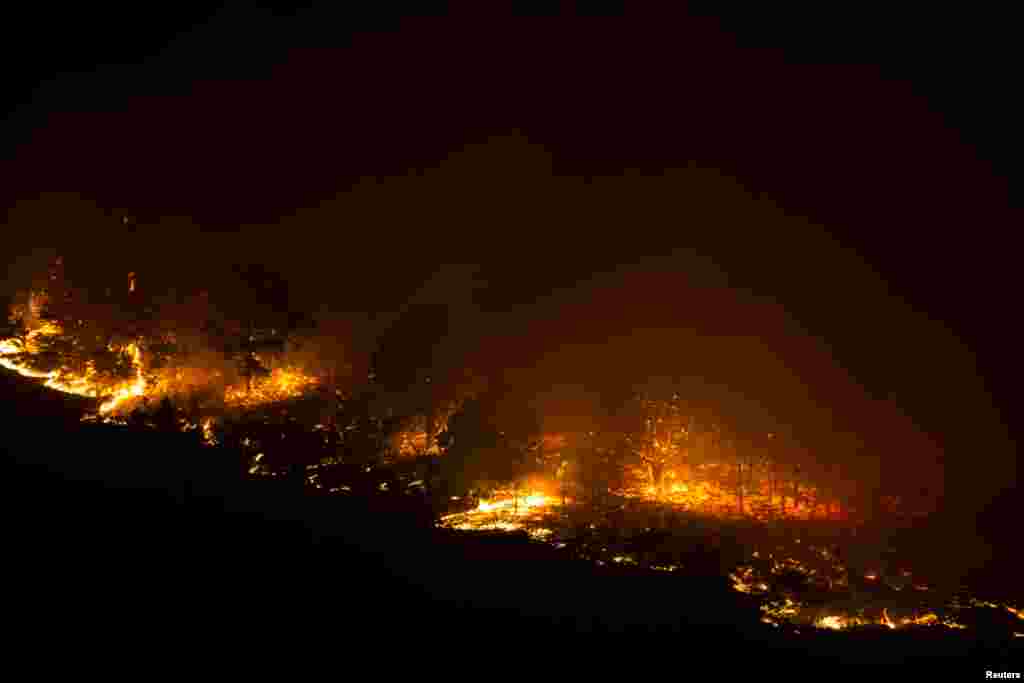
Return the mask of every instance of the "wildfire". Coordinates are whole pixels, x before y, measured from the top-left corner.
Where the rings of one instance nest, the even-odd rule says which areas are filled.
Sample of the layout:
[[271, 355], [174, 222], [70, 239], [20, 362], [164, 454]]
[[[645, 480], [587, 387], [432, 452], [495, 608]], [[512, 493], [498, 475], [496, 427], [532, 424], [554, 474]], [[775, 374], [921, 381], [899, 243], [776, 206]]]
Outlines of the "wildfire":
[[[854, 614], [832, 614], [820, 616], [813, 621], [813, 626], [820, 629], [837, 630], [844, 630], [876, 624], [894, 630], [898, 628], [910, 626], [945, 626], [949, 628], [960, 629], [965, 627], [951, 620], [942, 620], [933, 612], [928, 612], [923, 614], [895, 619], [891, 617], [887, 608], [883, 608], [877, 620]], [[773, 605], [775, 606], [761, 609], [773, 617], [772, 621], [780, 620], [793, 621], [797, 618], [800, 610], [800, 605], [788, 599], [782, 602]]]
[[769, 602], [761, 606], [760, 610], [764, 613], [763, 622], [776, 625], [782, 622], [787, 621], [797, 616], [802, 606], [799, 602], [795, 601], [787, 597], [781, 599]]
[[99, 407], [99, 414], [106, 415], [115, 412], [118, 407], [126, 401], [144, 396], [146, 392], [147, 382], [143, 374], [142, 355], [137, 344], [129, 344], [125, 349], [131, 358], [136, 375], [132, 381], [125, 385], [117, 388], [110, 397]]
[[[26, 377], [45, 380], [44, 386], [61, 392], [103, 400], [94, 418], [119, 419], [141, 400], [180, 393], [212, 379], [205, 371], [147, 369], [144, 340], [108, 348], [111, 352], [124, 354], [130, 361], [131, 377], [114, 381], [100, 373], [92, 360], [72, 368], [43, 371], [32, 368], [32, 357], [40, 355], [47, 338], [63, 334], [60, 325], [44, 321], [20, 338], [0, 340], [0, 365]], [[835, 509], [820, 491], [809, 485], [799, 485], [800, 503], [793, 502], [797, 488], [780, 481], [781, 490], [794, 492], [792, 497], [783, 498], [778, 488], [762, 478], [738, 490], [736, 484], [726, 484], [731, 469], [723, 465], [697, 465], [691, 471], [710, 469], [714, 476], [690, 476], [690, 466], [666, 471], [657, 486], [651, 484], [654, 470], [640, 470], [617, 492], [621, 497], [652, 501], [698, 513], [717, 516], [785, 517], [797, 520], [814, 517], [845, 518], [845, 511]], [[801, 605], [774, 577], [799, 573], [809, 585], [848, 586], [844, 567], [842, 572], [812, 568], [810, 563], [824, 561], [833, 569], [838, 568], [838, 559], [824, 550], [806, 564], [794, 559], [776, 561], [771, 555], [770, 575], [759, 576], [753, 565], [737, 567], [729, 576], [736, 591], [765, 597], [763, 621], [773, 624], [800, 619], [821, 629], [842, 630], [869, 624], [883, 625], [889, 629], [916, 626], [942, 626], [959, 629], [967, 628], [945, 613], [905, 611], [894, 618], [886, 607], [869, 619], [837, 603], [810, 620]], [[441, 517], [441, 526], [456, 530], [526, 532], [535, 540], [550, 541], [555, 534], [553, 524], [567, 498], [550, 496], [536, 489], [552, 490], [544, 480], [527, 483], [525, 496], [506, 489], [478, 502], [474, 509]], [[224, 402], [228, 407], [246, 409], [297, 398], [317, 387], [320, 380], [296, 367], [276, 368], [267, 376], [224, 389]], [[426, 430], [436, 433], [443, 430], [452, 408], [429, 425], [426, 420], [411, 425], [398, 437], [398, 454], [438, 452]], [[199, 431], [205, 444], [217, 443], [213, 418], [180, 418], [183, 429]], [[612, 549], [598, 564], [638, 565], [638, 560], [621, 549]], [[1004, 609], [1021, 620], [1024, 614], [1015, 607], [973, 600], [972, 607]], [[269, 472], [262, 451], [252, 458], [250, 474]], [[316, 466], [307, 467], [307, 482], [322, 489]], [[544, 436], [544, 447], [564, 447], [565, 438]], [[678, 565], [650, 565], [651, 569], [672, 572], [683, 568]], [[881, 577], [877, 571], [868, 571], [863, 577], [877, 586]], [[350, 486], [340, 485], [327, 489], [333, 493], [351, 492]], [[917, 591], [929, 591], [924, 584], [910, 583]], [[670, 446], [659, 441], [655, 446], [663, 451]], [[910, 572], [902, 573], [909, 584]], [[901, 611], [889, 603], [895, 613]]]
[[836, 630], [841, 630], [845, 628], [849, 625], [846, 619], [840, 616], [833, 615], [822, 618], [817, 621], [815, 625], [820, 628], [824, 628]]
[[[711, 477], [703, 481], [681, 481], [677, 473], [670, 470], [665, 473], [666, 484], [660, 488], [651, 484], [644, 468], [636, 468], [628, 472], [631, 482], [614, 492], [621, 497], [656, 502], [705, 515], [719, 517], [750, 517], [765, 522], [774, 517], [797, 520], [824, 519], [839, 521], [847, 519], [849, 513], [834, 502], [830, 501], [812, 486], [802, 486], [800, 491], [802, 503], [794, 505], [791, 499], [784, 499], [780, 494], [772, 492], [766, 480], [746, 487], [741, 496], [736, 487], [725, 484], [719, 477]], [[710, 465], [700, 469], [721, 470], [721, 465]]]
[[[141, 340], [120, 346], [110, 345], [107, 350], [116, 353], [121, 352], [129, 357], [134, 375], [129, 379], [113, 382], [99, 374], [91, 360], [79, 371], [68, 368], [46, 371], [35, 370], [27, 361], [41, 352], [41, 340], [63, 334], [61, 326], [51, 321], [42, 321], [22, 338], [0, 339], [0, 365], [25, 377], [45, 380], [44, 386], [64, 393], [103, 400], [96, 413], [83, 419], [109, 421], [117, 419], [138, 405], [139, 399], [155, 399], [172, 394], [186, 379], [180, 370], [149, 371], [145, 365]], [[293, 368], [274, 370], [269, 377], [254, 380], [252, 387], [230, 387], [225, 392], [225, 402], [229, 407], [248, 408], [295, 398], [314, 388], [318, 383], [317, 378]], [[204, 438], [209, 444], [213, 440], [211, 428], [203, 426]]]
[[8, 339], [0, 340], [0, 365], [21, 375], [27, 377], [41, 379], [48, 379], [54, 376], [54, 372], [40, 372], [5, 356], [20, 354], [35, 354], [39, 352], [38, 341], [40, 337], [53, 336], [61, 332], [60, 327], [50, 322], [44, 322], [26, 335], [24, 340], [16, 339]]
[[[761, 608], [765, 614], [761, 621], [777, 626], [785, 622], [796, 625], [809, 623], [819, 629], [844, 630], [875, 625], [893, 630], [908, 628], [933, 628], [964, 629], [969, 628], [959, 621], [958, 611], [965, 609], [1005, 610], [1023, 620], [1020, 610], [1009, 605], [972, 598], [965, 601], [955, 599], [948, 603], [911, 601], [886, 605], [869, 617], [864, 614], [871, 606], [872, 592], [856, 592], [851, 597], [842, 588], [848, 585], [844, 578], [849, 574], [837, 555], [824, 548], [806, 546], [801, 550], [793, 549], [796, 554], [811, 552], [804, 562], [794, 556], [776, 560], [774, 553], [753, 552], [752, 556], [759, 563], [738, 565], [729, 575], [734, 590], [742, 593], [766, 596]], [[807, 613], [804, 606], [794, 600], [796, 589], [788, 579], [801, 576], [809, 588], [816, 586], [816, 591], [826, 590], [836, 596], [836, 602], [826, 609], [820, 609], [815, 613]], [[776, 578], [789, 578], [782, 583], [776, 583]]]
[[[122, 350], [130, 355], [136, 376], [130, 381], [111, 386], [101, 380], [92, 362], [87, 362], [83, 373], [64, 368], [48, 372], [39, 371], [8, 357], [17, 354], [33, 355], [39, 353], [39, 339], [62, 334], [62, 328], [54, 322], [44, 322], [24, 336], [24, 340], [14, 339], [0, 340], [0, 365], [29, 378], [46, 380], [44, 386], [65, 393], [92, 398], [108, 398], [99, 408], [100, 415], [110, 414], [125, 400], [134, 396], [141, 396], [145, 393], [146, 381], [143, 375], [142, 356], [138, 343], [127, 344]], [[112, 352], [120, 349], [111, 347]]]
[[44, 386], [66, 393], [97, 398], [102, 390], [96, 383], [95, 365], [89, 363], [84, 374], [78, 375], [65, 370], [59, 370], [49, 374]]
[[269, 377], [257, 379], [253, 383], [251, 389], [245, 386], [229, 387], [225, 393], [225, 402], [229, 407], [251, 408], [266, 404], [285, 401], [296, 398], [313, 389], [318, 385], [319, 381], [316, 377], [302, 372], [296, 369], [275, 369]]
[[939, 620], [938, 616], [933, 613], [929, 613], [920, 617], [909, 619], [903, 622], [906, 624], [927, 625], [939, 624]]
[[[499, 530], [504, 531], [518, 531], [541, 522], [554, 511], [561, 500], [536, 492], [516, 498], [513, 492], [501, 491], [494, 498], [480, 501], [475, 509], [465, 512], [446, 515], [441, 518], [441, 525], [446, 528], [467, 531]], [[530, 528], [530, 534], [536, 538], [545, 538], [552, 533], [549, 528]]]
[[39, 372], [18, 364], [5, 356], [29, 352], [29, 349], [20, 340], [14, 339], [0, 340], [0, 365], [23, 376], [33, 378], [49, 378], [53, 373]]

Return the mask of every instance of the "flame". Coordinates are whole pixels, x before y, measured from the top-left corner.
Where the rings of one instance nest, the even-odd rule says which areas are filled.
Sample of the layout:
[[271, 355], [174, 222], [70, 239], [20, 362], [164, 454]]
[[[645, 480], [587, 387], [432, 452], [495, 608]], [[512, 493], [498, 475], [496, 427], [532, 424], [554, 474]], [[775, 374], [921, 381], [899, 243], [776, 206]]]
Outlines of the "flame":
[[144, 396], [147, 388], [147, 381], [143, 374], [142, 355], [141, 350], [138, 345], [133, 343], [126, 346], [125, 350], [130, 356], [135, 370], [136, 376], [130, 383], [115, 390], [112, 396], [105, 401], [99, 408], [99, 414], [104, 415], [112, 413], [122, 404], [131, 399]]
[[836, 630], [841, 630], [847, 627], [847, 621], [842, 617], [832, 615], [834, 616], [827, 616], [818, 620], [815, 624], [821, 628], [826, 628]]
[[[76, 370], [64, 368], [46, 373], [32, 368], [21, 359], [40, 353], [42, 339], [63, 333], [59, 325], [45, 320], [21, 338], [0, 340], [0, 365], [26, 377], [45, 380], [44, 386], [64, 393], [103, 399], [97, 414], [111, 419], [131, 407], [136, 399], [168, 394], [186, 378], [180, 370], [147, 372], [141, 340], [120, 347], [111, 345], [108, 350], [128, 354], [134, 374], [130, 379], [113, 384], [101, 376], [92, 362]], [[562, 499], [541, 493], [547, 484], [530, 482], [527, 495], [516, 496], [514, 491], [499, 491], [469, 511], [441, 517], [442, 525], [453, 529], [476, 530], [527, 531], [534, 539], [547, 540], [554, 533], [548, 524], [558, 512]], [[661, 492], [661, 502], [709, 514], [735, 514], [722, 511], [739, 510], [739, 491], [723, 483], [725, 477], [710, 477], [708, 481], [686, 481], [687, 470], [669, 470], [665, 474], [672, 484]], [[317, 386], [319, 379], [296, 368], [275, 369], [269, 376], [253, 381], [251, 387], [229, 387], [225, 392], [225, 404], [242, 409], [295, 398]], [[785, 506], [786, 517], [806, 518], [814, 514], [842, 518], [845, 512], [832, 513], [827, 501], [818, 490], [801, 482], [802, 504]], [[762, 517], [768, 507], [774, 515], [782, 515], [779, 496], [762, 482], [742, 491], [745, 514]], [[885, 608], [877, 622], [891, 629], [915, 625], [925, 626], [938, 625], [962, 630], [966, 626], [931, 612], [894, 620]], [[749, 568], [741, 568], [729, 575], [736, 591], [754, 594], [770, 593], [769, 583]], [[795, 618], [803, 606], [787, 598], [762, 606], [767, 622], [777, 624], [779, 620]], [[642, 471], [617, 493], [627, 498], [652, 499], [660, 492], [646, 481]], [[814, 623], [819, 628], [842, 630], [865, 623], [861, 617], [834, 614], [818, 618]], [[185, 427], [201, 431], [205, 443], [216, 443], [213, 418], [206, 418]], [[407, 447], [425, 448], [426, 431], [414, 429], [405, 435]], [[972, 600], [972, 606], [1006, 610], [1021, 620], [1024, 613], [1012, 606]], [[816, 572], [794, 561], [776, 563], [778, 569], [794, 569], [810, 577]], [[251, 472], [255, 474], [265, 469], [262, 452], [253, 459]], [[636, 560], [626, 554], [609, 557], [616, 564], [636, 564]], [[308, 482], [319, 487], [318, 474], [307, 474]], [[879, 574], [871, 570], [864, 578], [877, 582]], [[679, 567], [658, 565], [652, 568], [671, 572]], [[915, 590], [927, 591], [925, 584], [913, 583]], [[345, 492], [346, 486], [331, 488], [330, 492]], [[911, 574], [905, 570], [902, 577], [910, 580]], [[822, 558], [829, 561], [835, 559], [823, 553]], [[712, 470], [723, 466], [709, 465]], [[783, 481], [782, 490], [789, 490]]]
[[215, 435], [213, 429], [213, 422], [212, 418], [207, 418], [202, 424], [202, 432], [204, 441], [208, 444], [212, 445], [216, 443]]
[[61, 333], [61, 328], [53, 322], [45, 321], [28, 333], [24, 340], [14, 339], [0, 340], [0, 365], [25, 377], [41, 379], [50, 379], [57, 373], [53, 372], [43, 372], [37, 371], [3, 356], [25, 353], [34, 354], [39, 352], [38, 337], [54, 336]]
[[493, 503], [485, 500], [481, 500], [478, 505], [477, 511], [482, 512], [488, 512], [492, 511], [501, 507], [498, 503]]
[[[707, 481], [686, 481], [677, 469], [669, 468], [666, 473], [671, 485], [660, 490], [645, 480], [645, 472], [632, 473], [634, 483], [611, 493], [628, 498], [637, 498], [664, 503], [700, 513], [719, 516], [733, 516], [741, 514], [763, 520], [772, 517], [806, 519], [817, 515], [843, 520], [847, 513], [840, 509], [833, 510], [814, 487], [803, 485], [800, 490], [807, 504], [785, 505], [778, 495], [767, 489], [764, 480], [741, 493], [714, 476]], [[127, 412], [142, 397], [152, 398], [173, 393], [187, 380], [180, 369], [145, 373], [141, 343], [132, 343], [122, 349], [130, 354], [135, 376], [131, 380], [112, 386], [101, 382], [93, 366], [87, 365], [82, 374], [68, 371], [38, 372], [9, 358], [14, 354], [38, 352], [40, 338], [61, 333], [60, 325], [45, 320], [22, 339], [0, 340], [0, 364], [25, 376], [46, 380], [46, 386], [71, 394], [104, 399], [97, 414], [100, 418], [111, 419]], [[227, 387], [224, 394], [224, 404], [229, 408], [250, 409], [299, 397], [319, 385], [318, 378], [296, 367], [274, 369], [269, 376], [255, 379], [248, 385]], [[427, 452], [427, 432], [421, 428], [399, 435], [398, 451], [400, 455], [414, 455]], [[566, 445], [565, 435], [547, 435], [543, 437], [544, 450]], [[439, 418], [438, 428], [442, 429], [453, 408], [449, 407]], [[525, 500], [522, 505], [527, 508], [537, 507]], [[708, 465], [712, 469], [722, 470], [720, 465]], [[429, 452], [439, 452], [435, 443]], [[788, 489], [787, 483], [781, 482], [782, 490]]]
[[905, 624], [925, 625], [931, 625], [939, 623], [939, 619], [937, 615], [933, 613], [928, 613], [922, 616], [905, 620], [904, 621]]
[[[849, 519], [850, 511], [827, 499], [814, 486], [800, 485], [801, 497], [810, 502], [796, 505], [788, 497], [784, 503], [777, 491], [773, 492], [766, 480], [744, 487], [742, 509], [739, 492], [734, 485], [726, 484], [721, 476], [715, 476], [716, 469], [719, 474], [729, 469], [720, 464], [697, 465], [697, 470], [711, 471], [711, 476], [702, 481], [682, 480], [685, 475], [676, 474], [675, 480], [662, 488], [660, 495], [657, 487], [651, 484], [646, 470], [641, 467], [628, 468], [626, 485], [612, 492], [620, 497], [662, 503], [703, 515], [733, 517], [741, 515], [766, 522], [773, 517], [797, 520], [822, 519], [841, 521]], [[779, 481], [781, 490], [791, 490], [791, 484]]]
[[266, 404], [285, 401], [296, 398], [316, 387], [319, 382], [317, 378], [294, 368], [280, 368], [274, 370], [269, 377], [259, 378], [253, 382], [251, 390], [245, 386], [229, 387], [225, 394], [225, 402], [229, 407], [251, 408]]
[[[817, 616], [813, 621], [815, 627], [824, 629], [841, 630], [876, 624], [892, 630], [908, 627], [963, 629], [969, 628], [957, 621], [953, 615], [940, 616], [941, 612], [929, 611], [916, 611], [909, 616], [894, 616], [889, 613], [888, 607], [883, 608], [877, 617], [868, 619], [859, 612], [843, 613], [850, 609], [848, 604], [840, 608], [838, 613]], [[776, 626], [784, 622], [798, 623], [802, 621], [799, 615], [804, 607], [787, 598], [767, 601], [760, 606], [766, 616], [761, 620]], [[758, 575], [757, 565], [740, 565], [729, 575], [733, 582], [733, 588], [739, 592], [756, 594], [769, 592], [768, 577]], [[794, 558], [775, 560], [770, 554], [771, 574], [798, 573], [809, 579], [820, 573]], [[1021, 618], [1021, 611], [1008, 605], [971, 598], [966, 605], [975, 608], [1004, 609]], [[830, 571], [841, 570], [846, 571], [838, 562], [838, 557], [813, 547], [808, 548], [830, 563]], [[958, 610], [965, 606], [955, 601], [946, 607]], [[868, 595], [860, 599], [871, 599]], [[757, 557], [763, 553], [754, 553]]]
[[[92, 362], [87, 363], [81, 372], [66, 368], [45, 372], [34, 369], [21, 360], [11, 357], [22, 353], [30, 356], [40, 353], [40, 339], [63, 334], [61, 326], [51, 321], [42, 321], [22, 338], [0, 339], [0, 365], [25, 377], [45, 380], [44, 386], [65, 393], [91, 398], [104, 399], [95, 415], [85, 416], [85, 420], [100, 419], [108, 421], [125, 413], [136, 405], [138, 399], [168, 395], [186, 379], [182, 370], [164, 370], [147, 374], [140, 340], [120, 347], [112, 344], [108, 346], [108, 351], [128, 353], [135, 374], [131, 379], [113, 384], [101, 377]], [[297, 397], [318, 385], [318, 379], [295, 368], [276, 369], [270, 376], [254, 381], [251, 392], [247, 387], [230, 387], [225, 392], [225, 402], [229, 407], [251, 408]], [[210, 429], [204, 429], [204, 436], [209, 443], [212, 439]]]
[[[44, 321], [37, 327], [26, 334], [24, 341], [15, 339], [0, 340], [0, 365], [14, 371], [23, 376], [36, 379], [46, 379], [44, 386], [65, 393], [91, 398], [110, 397], [100, 408], [99, 413], [103, 415], [110, 413], [120, 402], [132, 396], [140, 396], [144, 393], [146, 384], [142, 372], [141, 350], [136, 343], [127, 345], [124, 349], [131, 356], [136, 375], [134, 379], [127, 383], [110, 389], [101, 382], [92, 362], [87, 363], [84, 372], [77, 373], [68, 369], [61, 369], [49, 372], [41, 372], [7, 358], [2, 357], [18, 353], [34, 354], [39, 352], [39, 338], [60, 335], [63, 330], [59, 325], [51, 321]], [[112, 345], [109, 350], [117, 351]]]
[[561, 501], [553, 497], [534, 491], [524, 496], [516, 497], [513, 491], [502, 490], [496, 493], [494, 498], [480, 500], [474, 510], [442, 516], [441, 523], [443, 527], [460, 530], [489, 530], [518, 531], [530, 526], [529, 533], [535, 537], [545, 537], [551, 534], [551, 530], [536, 526], [544, 521], [545, 517], [553, 513]]

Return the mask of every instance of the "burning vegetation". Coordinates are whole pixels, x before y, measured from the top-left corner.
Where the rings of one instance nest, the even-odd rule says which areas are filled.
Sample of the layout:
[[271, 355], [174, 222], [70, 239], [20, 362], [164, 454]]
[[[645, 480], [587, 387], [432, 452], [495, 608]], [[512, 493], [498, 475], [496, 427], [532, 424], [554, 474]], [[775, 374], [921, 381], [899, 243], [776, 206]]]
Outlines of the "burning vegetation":
[[[1020, 630], [1021, 611], [1002, 603], [943, 597], [925, 580], [889, 567], [844, 562], [836, 547], [801, 542], [799, 537], [750, 540], [746, 552], [727, 552], [702, 540], [748, 528], [779, 530], [783, 524], [814, 523], [849, 529], [863, 521], [857, 493], [836, 468], [814, 469], [815, 458], [778, 434], [744, 432], [689, 407], [677, 393], [659, 398], [636, 395], [603, 432], [546, 432], [528, 419], [506, 427], [484, 418], [478, 393], [432, 394], [400, 413], [375, 405], [371, 389], [339, 388], [337, 367], [319, 367], [315, 358], [295, 352], [295, 340], [274, 329], [262, 337], [252, 327], [201, 337], [202, 320], [188, 329], [159, 324], [127, 326], [84, 320], [91, 307], [76, 305], [53, 274], [47, 291], [34, 291], [12, 308], [10, 337], [0, 340], [0, 365], [55, 390], [97, 400], [95, 410], [82, 419], [106, 422], [135, 422], [195, 433], [209, 446], [226, 446], [244, 455], [244, 476], [274, 479], [298, 473], [307, 490], [320, 495], [412, 495], [431, 503], [440, 527], [463, 532], [515, 532], [562, 549], [572, 546], [577, 557], [622, 570], [670, 572], [681, 577], [710, 562], [729, 578], [733, 589], [759, 602], [762, 622], [775, 626], [807, 626], [831, 630], [863, 628], [967, 628], [982, 610], [1009, 617]], [[673, 541], [651, 536], [656, 528], [685, 531]], [[136, 273], [131, 274], [129, 296], [140, 296]], [[171, 320], [189, 318], [178, 309]]]
[[[191, 415], [190, 425], [207, 424], [226, 409], [250, 410], [295, 399], [316, 389], [321, 379], [283, 358], [283, 354], [261, 356], [255, 335], [249, 335], [248, 343], [221, 350], [219, 356], [211, 349], [179, 342], [174, 331], [163, 330], [161, 325], [139, 326], [82, 320], [78, 316], [98, 307], [79, 302], [62, 281], [58, 263], [50, 277], [55, 291], [31, 291], [20, 304], [13, 305], [10, 317], [11, 337], [0, 340], [0, 365], [27, 378], [44, 380], [47, 388], [100, 401], [96, 409], [86, 420], [123, 421], [131, 414], [166, 398], [181, 404], [192, 404], [193, 413], [212, 413]], [[129, 294], [137, 294], [135, 273], [131, 274]]]
[[[126, 359], [125, 365], [131, 369], [128, 373], [104, 373], [97, 370], [96, 360], [86, 360], [77, 367], [60, 367], [46, 371], [45, 345], [64, 336], [64, 330], [55, 323], [49, 322], [27, 332], [24, 337], [0, 340], [0, 364], [28, 378], [45, 379], [45, 386], [58, 391], [85, 397], [102, 399], [96, 414], [113, 419], [123, 418], [146, 402], [158, 402], [165, 397], [182, 397], [188, 392], [200, 393], [215, 387], [221, 379], [221, 373], [212, 372], [205, 374], [199, 368], [154, 368], [146, 365], [143, 339], [122, 345], [110, 345], [107, 350], [115, 360], [120, 356]], [[253, 409], [294, 399], [308, 393], [317, 387], [318, 379], [296, 368], [277, 368], [247, 383], [239, 383], [226, 386], [223, 391], [223, 403], [227, 408]]]
[[[538, 491], [520, 493], [515, 491], [499, 490], [493, 492], [490, 498], [476, 500], [476, 504], [468, 510], [441, 516], [440, 522], [443, 527], [461, 531], [516, 531], [525, 530], [533, 539], [542, 540], [552, 537], [551, 525], [557, 515], [561, 500]], [[453, 501], [460, 501], [460, 497], [453, 497]]]

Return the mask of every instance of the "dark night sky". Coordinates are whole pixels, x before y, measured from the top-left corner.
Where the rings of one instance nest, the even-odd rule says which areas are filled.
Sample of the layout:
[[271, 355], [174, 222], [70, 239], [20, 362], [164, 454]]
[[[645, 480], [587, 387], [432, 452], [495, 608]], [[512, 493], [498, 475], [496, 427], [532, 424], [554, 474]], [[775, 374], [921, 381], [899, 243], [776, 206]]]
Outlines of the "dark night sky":
[[[2, 165], [9, 287], [20, 285], [51, 248], [97, 263], [117, 281], [131, 268], [153, 281], [189, 278], [215, 284], [230, 262], [259, 260], [287, 275], [298, 301], [324, 303], [367, 323], [366, 346], [390, 329], [389, 349], [411, 347], [437, 370], [472, 362], [512, 382], [556, 417], [586, 413], [594, 392], [651, 376], [681, 377], [695, 394], [756, 426], [781, 424], [822, 443], [832, 431], [860, 433], [900, 476], [907, 467], [946, 460], [946, 479], [992, 487], [1012, 484], [1015, 451], [995, 405], [1005, 404], [1020, 375], [1012, 331], [1016, 178], [1019, 108], [1010, 95], [1008, 21], [997, 17], [806, 14], [706, 17], [675, 15], [552, 12], [557, 3], [458, 3], [405, 18], [226, 8], [208, 17], [147, 13], [73, 16], [56, 28], [49, 17], [24, 15], [24, 42], [10, 43], [6, 60], [22, 66], [5, 132]], [[132, 233], [120, 226], [120, 215], [132, 216]]]

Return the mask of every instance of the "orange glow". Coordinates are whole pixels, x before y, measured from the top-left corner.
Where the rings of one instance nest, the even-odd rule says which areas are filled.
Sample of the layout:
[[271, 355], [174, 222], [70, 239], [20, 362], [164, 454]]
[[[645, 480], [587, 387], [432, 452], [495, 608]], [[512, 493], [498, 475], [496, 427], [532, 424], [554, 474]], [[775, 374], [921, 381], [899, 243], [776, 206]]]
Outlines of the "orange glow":
[[527, 529], [535, 537], [545, 537], [551, 533], [550, 529], [541, 526], [549, 515], [555, 513], [561, 502], [560, 498], [549, 496], [535, 490], [526, 495], [516, 497], [514, 491], [503, 490], [496, 493], [493, 498], [480, 501], [475, 509], [465, 512], [446, 515], [441, 518], [441, 525], [446, 528], [468, 531], [482, 531], [491, 530], [514, 531]]
[[847, 627], [847, 623], [841, 616], [828, 616], [819, 620], [816, 625], [822, 628], [826, 628], [836, 630], [841, 630]]
[[[657, 487], [651, 484], [648, 472], [642, 466], [627, 469], [625, 486], [611, 492], [624, 498], [663, 503], [684, 510], [704, 515], [731, 517], [740, 516], [740, 494], [735, 485], [722, 481], [720, 477], [713, 475], [704, 480], [682, 480], [676, 470], [666, 472], [666, 484], [659, 495]], [[773, 496], [768, 482], [763, 481], [756, 485], [752, 484], [743, 489], [742, 515], [764, 521], [773, 517], [791, 519], [826, 519], [834, 521], [848, 520], [849, 512], [834, 502], [820, 501], [821, 493], [812, 486], [801, 486], [801, 497], [811, 501], [811, 505], [793, 505], [791, 499], [782, 499], [777, 493]], [[699, 469], [707, 470], [721, 470], [723, 466], [711, 464]], [[783, 486], [792, 486], [783, 481]]]
[[[24, 339], [0, 339], [0, 365], [27, 378], [46, 380], [44, 386], [61, 392], [84, 397], [103, 399], [96, 416], [107, 418], [124, 415], [134, 409], [142, 398], [158, 399], [189, 383], [207, 384], [214, 376], [208, 374], [204, 377], [184, 377], [189, 373], [181, 369], [173, 370], [147, 371], [143, 351], [140, 342], [129, 343], [122, 347], [109, 346], [108, 351], [128, 353], [135, 375], [129, 380], [112, 383], [99, 377], [92, 362], [86, 363], [84, 371], [78, 372], [65, 368], [47, 372], [39, 371], [11, 358], [16, 354], [34, 355], [39, 353], [41, 339], [58, 335], [64, 332], [59, 325], [47, 321], [38, 325], [25, 335]], [[254, 381], [251, 391], [245, 386], [228, 387], [225, 391], [225, 403], [230, 407], [249, 408], [299, 397], [317, 386], [319, 382], [317, 378], [293, 368], [275, 369], [270, 376]]]
[[257, 379], [253, 382], [251, 390], [245, 386], [228, 387], [225, 394], [225, 402], [229, 407], [250, 408], [271, 403], [280, 402], [296, 398], [314, 389], [320, 383], [317, 378], [295, 369], [275, 369], [269, 377]]
[[135, 372], [135, 378], [127, 382], [112, 386], [99, 381], [94, 365], [90, 362], [83, 373], [76, 373], [66, 369], [44, 372], [37, 371], [3, 356], [18, 353], [38, 354], [40, 337], [58, 336], [63, 331], [59, 325], [51, 322], [44, 322], [26, 335], [25, 340], [9, 339], [0, 341], [0, 365], [16, 372], [23, 376], [36, 379], [46, 379], [44, 386], [64, 393], [93, 398], [108, 397], [106, 402], [100, 407], [100, 414], [109, 414], [123, 401], [133, 396], [143, 396], [146, 384], [143, 374], [141, 351], [137, 344], [129, 344], [124, 349], [131, 357]]
[[147, 381], [143, 375], [142, 356], [141, 349], [135, 344], [129, 344], [125, 350], [130, 354], [137, 376], [129, 383], [116, 389], [111, 396], [100, 406], [99, 411], [102, 416], [115, 412], [119, 406], [130, 399], [144, 396], [147, 388]]

